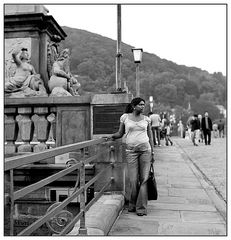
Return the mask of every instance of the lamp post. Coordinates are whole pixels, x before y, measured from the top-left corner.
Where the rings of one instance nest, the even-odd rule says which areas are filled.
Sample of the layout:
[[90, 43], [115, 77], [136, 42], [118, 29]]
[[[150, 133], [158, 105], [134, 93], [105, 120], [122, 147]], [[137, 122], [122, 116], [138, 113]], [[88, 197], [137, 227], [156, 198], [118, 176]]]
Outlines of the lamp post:
[[121, 56], [122, 58], [121, 49], [121, 6], [119, 3], [117, 6], [117, 46], [116, 63], [116, 91], [120, 92], [122, 91], [121, 76]]
[[139, 63], [141, 63], [142, 59], [142, 55], [143, 49], [141, 48], [133, 48], [132, 50], [134, 58], [134, 61], [136, 65], [136, 97], [140, 96], [140, 89], [139, 74], [138, 76], [139, 72]]

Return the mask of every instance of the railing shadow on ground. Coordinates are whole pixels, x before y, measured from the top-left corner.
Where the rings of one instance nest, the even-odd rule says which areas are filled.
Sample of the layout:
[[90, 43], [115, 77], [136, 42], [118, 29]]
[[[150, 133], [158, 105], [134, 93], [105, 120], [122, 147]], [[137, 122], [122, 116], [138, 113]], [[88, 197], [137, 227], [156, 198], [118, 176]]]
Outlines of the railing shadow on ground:
[[[9, 193], [5, 195], [5, 206], [10, 204], [10, 235], [14, 236], [14, 213], [15, 201], [34, 191], [39, 189], [59, 179], [76, 170], [79, 170], [79, 177], [77, 177], [74, 189], [71, 195], [62, 202], [58, 203], [45, 214], [19, 233], [18, 236], [29, 236], [42, 225], [52, 219], [70, 203], [79, 196], [80, 198], [80, 211], [62, 230], [58, 235], [65, 235], [70, 232], [76, 223], [80, 220], [79, 235], [87, 235], [87, 229], [85, 223], [85, 216], [90, 207], [98, 200], [105, 190], [114, 182], [113, 171], [115, 160], [115, 150], [113, 145], [109, 141], [108, 144], [109, 162], [108, 166], [94, 176], [94, 177], [85, 184], [85, 166], [98, 158], [101, 154], [100, 150], [94, 156], [86, 156], [88, 155], [87, 151], [89, 147], [99, 146], [107, 141], [105, 138], [95, 140], [91, 140], [50, 149], [39, 153], [34, 153], [27, 155], [21, 155], [5, 159], [4, 168], [4, 172], [9, 175]], [[44, 179], [16, 191], [14, 191], [14, 170], [24, 165], [28, 165], [36, 163], [55, 156], [76, 151], [80, 151], [81, 155], [81, 159], [77, 159], [73, 158], [69, 159], [69, 163], [66, 168]], [[111, 176], [107, 179], [99, 192], [97, 192], [92, 200], [86, 204], [86, 190], [93, 184], [109, 169], [111, 169]], [[56, 219], [61, 225], [66, 221], [65, 217], [64, 218]]]

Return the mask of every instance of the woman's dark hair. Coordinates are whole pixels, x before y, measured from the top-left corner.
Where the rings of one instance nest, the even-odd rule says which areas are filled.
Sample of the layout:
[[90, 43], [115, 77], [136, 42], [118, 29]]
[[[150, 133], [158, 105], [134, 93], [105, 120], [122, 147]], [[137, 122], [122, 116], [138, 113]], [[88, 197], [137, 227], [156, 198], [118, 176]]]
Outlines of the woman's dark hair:
[[133, 107], [137, 105], [142, 101], [145, 103], [145, 100], [139, 97], [132, 99], [131, 104]]
[[131, 103], [128, 104], [125, 109], [125, 113], [132, 113], [134, 109], [134, 107], [140, 103], [142, 100], [145, 104], [145, 100], [141, 98], [137, 97], [138, 98], [134, 98], [131, 102]]
[[134, 109], [131, 103], [130, 103], [126, 106], [125, 111], [125, 113], [132, 113]]

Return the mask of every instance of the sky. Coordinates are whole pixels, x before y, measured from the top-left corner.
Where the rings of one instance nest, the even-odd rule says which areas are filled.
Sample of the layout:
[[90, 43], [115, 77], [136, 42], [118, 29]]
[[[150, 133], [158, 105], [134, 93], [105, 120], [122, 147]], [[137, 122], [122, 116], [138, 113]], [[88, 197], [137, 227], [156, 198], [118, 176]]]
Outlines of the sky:
[[[133, 4], [122, 4], [121, 9], [121, 28], [122, 42], [137, 48], [143, 48], [143, 51], [155, 54], [160, 57], [174, 62], [181, 65], [185, 65], [189, 67], [197, 67], [210, 73], [221, 72], [226, 76], [226, 43], [227, 39], [226, 32], [226, 5], [198, 4], [171, 4], [157, 5], [152, 3], [146, 4], [137, 3]], [[53, 16], [60, 26], [66, 26], [86, 30], [112, 39], [117, 41], [117, 8], [116, 3], [112, 4], [89, 4], [85, 5], [75, 4], [63, 4], [59, 2], [54, 4], [45, 5], [49, 12], [48, 14]]]

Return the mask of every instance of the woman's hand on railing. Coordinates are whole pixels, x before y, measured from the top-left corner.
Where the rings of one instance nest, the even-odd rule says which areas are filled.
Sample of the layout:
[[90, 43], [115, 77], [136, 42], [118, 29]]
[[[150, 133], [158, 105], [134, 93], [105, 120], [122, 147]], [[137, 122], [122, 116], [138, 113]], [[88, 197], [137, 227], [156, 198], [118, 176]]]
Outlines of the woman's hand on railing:
[[107, 136], [109, 137], [103, 137], [103, 139], [105, 139], [107, 141], [114, 141], [115, 139], [111, 136]]
[[76, 159], [72, 158], [71, 158], [67, 160], [66, 163], [66, 167], [70, 167], [73, 166], [73, 165], [78, 163], [78, 161]]

